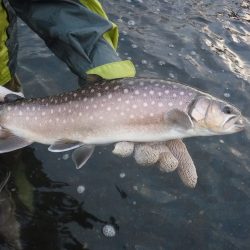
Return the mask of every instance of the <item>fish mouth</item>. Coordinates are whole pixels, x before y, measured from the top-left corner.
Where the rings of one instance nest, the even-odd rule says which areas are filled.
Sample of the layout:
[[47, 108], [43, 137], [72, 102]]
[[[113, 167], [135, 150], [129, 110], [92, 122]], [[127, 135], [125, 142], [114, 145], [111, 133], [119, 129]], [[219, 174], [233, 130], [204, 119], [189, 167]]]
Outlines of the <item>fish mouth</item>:
[[237, 115], [233, 115], [228, 119], [227, 119], [223, 126], [225, 128], [228, 130], [234, 130], [236, 132], [240, 131], [244, 129], [246, 125], [246, 121], [244, 117], [240, 115], [241, 116]]

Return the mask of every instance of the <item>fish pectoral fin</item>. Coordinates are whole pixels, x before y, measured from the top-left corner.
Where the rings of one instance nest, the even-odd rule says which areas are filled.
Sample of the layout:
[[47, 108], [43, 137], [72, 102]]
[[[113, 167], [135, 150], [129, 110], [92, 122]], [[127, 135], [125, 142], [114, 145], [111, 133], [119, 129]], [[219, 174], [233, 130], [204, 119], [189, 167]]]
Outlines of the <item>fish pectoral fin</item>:
[[51, 145], [50, 146], [48, 149], [50, 152], [62, 152], [67, 151], [78, 148], [79, 147], [84, 143], [77, 141], [63, 140], [59, 140], [57, 141]]
[[8, 130], [2, 129], [0, 131], [0, 153], [5, 153], [13, 151], [27, 146], [31, 144], [32, 144], [32, 142], [20, 137], [13, 134]]
[[86, 163], [93, 153], [94, 151], [95, 146], [93, 145], [83, 145], [75, 150], [72, 155], [72, 159], [77, 169], [79, 169]]
[[193, 123], [189, 115], [184, 112], [177, 109], [174, 109], [168, 112], [164, 115], [164, 119], [167, 124], [172, 127], [179, 127], [179, 128], [187, 130], [192, 128], [193, 127]]

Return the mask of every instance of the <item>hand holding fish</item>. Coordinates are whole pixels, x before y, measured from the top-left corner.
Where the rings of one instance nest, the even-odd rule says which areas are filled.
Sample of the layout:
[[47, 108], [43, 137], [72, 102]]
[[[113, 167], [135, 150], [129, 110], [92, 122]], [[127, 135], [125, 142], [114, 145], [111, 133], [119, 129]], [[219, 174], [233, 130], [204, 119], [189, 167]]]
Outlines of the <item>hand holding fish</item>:
[[48, 149], [52, 152], [59, 152], [74, 150], [72, 158], [77, 168], [81, 168], [91, 156], [94, 151], [95, 145], [99, 145], [122, 142], [129, 142], [126, 151], [127, 155], [134, 153], [134, 157], [139, 164], [148, 165], [158, 162], [161, 170], [168, 171], [177, 170], [183, 182], [188, 186], [194, 187], [197, 180], [197, 174], [192, 160], [184, 144], [180, 139], [188, 137], [218, 135], [235, 133], [243, 130], [246, 125], [246, 120], [237, 108], [208, 94], [176, 82], [156, 79], [135, 78], [133, 79], [119, 79], [108, 81], [100, 81], [89, 84], [78, 90], [58, 95], [41, 98], [26, 99], [19, 96], [8, 96], [0, 106], [0, 153], [12, 151], [37, 142], [50, 145]]
[[121, 157], [127, 157], [133, 154], [136, 161], [139, 165], [146, 166], [150, 166], [156, 164], [162, 172], [171, 172], [177, 169], [177, 171], [183, 183], [187, 186], [191, 188], [195, 187], [197, 183], [197, 175], [195, 166], [191, 157], [184, 143], [180, 140], [176, 139], [165, 142], [143, 143], [139, 143], [135, 144], [131, 142], [122, 142], [116, 143], [112, 153]]

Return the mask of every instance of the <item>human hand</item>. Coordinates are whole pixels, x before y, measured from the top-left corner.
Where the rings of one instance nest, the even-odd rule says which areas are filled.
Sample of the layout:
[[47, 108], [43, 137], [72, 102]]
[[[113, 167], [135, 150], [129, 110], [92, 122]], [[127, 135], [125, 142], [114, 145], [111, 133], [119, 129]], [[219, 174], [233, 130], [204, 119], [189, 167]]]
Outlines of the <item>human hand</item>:
[[121, 157], [127, 157], [133, 154], [134, 158], [138, 164], [144, 166], [148, 166], [153, 165], [157, 163], [161, 171], [168, 172], [177, 171], [183, 183], [187, 186], [191, 188], [195, 188], [197, 181], [197, 175], [195, 166], [191, 157], [185, 145], [181, 140], [177, 139], [164, 142], [142, 143], [122, 142], [116, 143], [113, 153]]

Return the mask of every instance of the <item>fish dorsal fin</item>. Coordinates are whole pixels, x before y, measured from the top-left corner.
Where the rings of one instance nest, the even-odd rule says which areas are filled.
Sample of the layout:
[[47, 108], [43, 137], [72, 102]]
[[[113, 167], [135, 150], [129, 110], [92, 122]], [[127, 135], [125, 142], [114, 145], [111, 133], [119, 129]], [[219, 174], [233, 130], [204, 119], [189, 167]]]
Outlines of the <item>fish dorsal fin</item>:
[[17, 136], [13, 134], [8, 130], [1, 128], [0, 131], [0, 153], [4, 153], [13, 151], [27, 146], [33, 143], [23, 138]]
[[184, 112], [177, 109], [173, 109], [165, 114], [164, 117], [165, 122], [171, 127], [178, 127], [178, 128], [187, 130], [192, 128], [193, 127], [193, 123], [190, 117]]
[[78, 148], [79, 147], [82, 145], [82, 142], [77, 141], [65, 140], [61, 139], [63, 140], [59, 140], [52, 144], [48, 149], [49, 151], [54, 152], [62, 152], [67, 151]]
[[95, 146], [93, 145], [83, 145], [75, 150], [72, 155], [72, 159], [77, 169], [79, 169], [86, 163], [93, 153], [94, 151]]
[[24, 97], [16, 94], [10, 93], [11, 94], [6, 94], [8, 95], [4, 96], [4, 102], [10, 103], [8, 102], [14, 102], [21, 99], [24, 99]]

